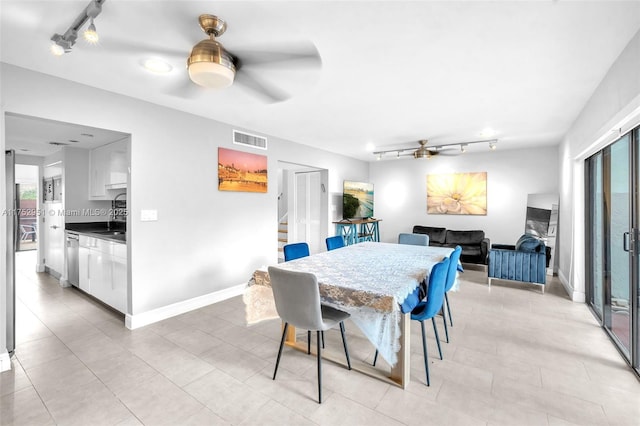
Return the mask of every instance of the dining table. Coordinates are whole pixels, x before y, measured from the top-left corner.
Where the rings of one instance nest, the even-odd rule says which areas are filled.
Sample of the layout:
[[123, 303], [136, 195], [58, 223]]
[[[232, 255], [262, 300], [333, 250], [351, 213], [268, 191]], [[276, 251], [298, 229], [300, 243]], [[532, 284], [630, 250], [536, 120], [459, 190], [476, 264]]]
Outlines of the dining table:
[[[362, 242], [355, 244], [278, 264], [277, 267], [288, 270], [313, 273], [317, 278], [322, 303], [349, 313], [351, 320], [369, 340], [375, 348], [391, 367], [389, 372], [374, 367], [365, 362], [354, 362], [353, 369], [404, 388], [408, 385], [410, 370], [410, 313], [424, 295], [424, 286], [428, 281], [432, 267], [452, 253], [453, 248], [409, 245], [379, 242]], [[243, 295], [246, 309], [246, 320], [249, 325], [269, 319], [278, 318], [266, 266], [255, 271]], [[285, 344], [307, 352], [306, 344], [297, 341], [294, 327], [289, 327]], [[323, 351], [323, 357], [342, 364], [342, 358], [333, 355], [328, 351]]]

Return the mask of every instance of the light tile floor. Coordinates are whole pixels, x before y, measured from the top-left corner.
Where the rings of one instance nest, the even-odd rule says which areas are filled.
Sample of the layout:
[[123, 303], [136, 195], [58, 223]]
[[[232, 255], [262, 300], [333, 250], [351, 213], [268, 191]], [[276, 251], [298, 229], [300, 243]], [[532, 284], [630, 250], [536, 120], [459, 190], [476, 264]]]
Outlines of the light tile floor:
[[[552, 280], [543, 296], [538, 287], [495, 282], [489, 290], [484, 272], [468, 271], [464, 274], [461, 291], [450, 295], [455, 325], [450, 329], [451, 343], [443, 343], [444, 360], [439, 360], [432, 331], [428, 326], [432, 386], [425, 385], [419, 324], [412, 323], [412, 360], [411, 383], [406, 391], [328, 362], [323, 363], [323, 404], [317, 404], [315, 359], [297, 351], [285, 350], [276, 382], [271, 379], [280, 337], [280, 322], [272, 321], [246, 328], [240, 296], [131, 332], [124, 327], [123, 319], [73, 288], [63, 289], [49, 275], [32, 272], [35, 260], [28, 252], [19, 254], [17, 325], [18, 342], [12, 370], [0, 374], [0, 425], [230, 425], [591, 425], [640, 425], [640, 385], [584, 305], [570, 302], [558, 280]], [[374, 350], [352, 323], [347, 324], [348, 340], [353, 358], [371, 361]], [[342, 350], [338, 331], [327, 332], [327, 347]]]

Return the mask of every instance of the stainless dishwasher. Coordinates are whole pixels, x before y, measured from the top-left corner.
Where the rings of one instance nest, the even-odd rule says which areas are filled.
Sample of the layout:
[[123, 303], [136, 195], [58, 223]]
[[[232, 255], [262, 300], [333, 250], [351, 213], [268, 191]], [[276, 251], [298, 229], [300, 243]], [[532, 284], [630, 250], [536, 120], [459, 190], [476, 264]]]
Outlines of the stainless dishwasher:
[[68, 269], [67, 271], [67, 275], [69, 283], [77, 287], [79, 286], [79, 237], [77, 233], [67, 232], [66, 237], [67, 265]]

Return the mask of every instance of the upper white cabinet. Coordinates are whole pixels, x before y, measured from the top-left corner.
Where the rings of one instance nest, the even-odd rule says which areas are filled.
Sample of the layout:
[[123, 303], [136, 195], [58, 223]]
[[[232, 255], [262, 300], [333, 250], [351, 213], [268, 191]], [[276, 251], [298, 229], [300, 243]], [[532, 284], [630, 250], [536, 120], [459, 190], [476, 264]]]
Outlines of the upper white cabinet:
[[107, 180], [106, 185], [109, 190], [111, 188], [116, 189], [126, 188], [128, 172], [128, 155], [127, 150], [128, 144], [126, 140], [124, 140], [107, 145], [109, 148], [109, 162]]
[[123, 189], [127, 187], [128, 167], [129, 169], [128, 156], [128, 149], [129, 141], [127, 139], [108, 144], [91, 150], [90, 159], [90, 175], [89, 198], [96, 200], [107, 200], [112, 199], [115, 194], [110, 191]]
[[108, 170], [108, 145], [107, 145], [91, 150], [90, 157], [90, 166], [89, 171], [90, 175], [89, 196], [93, 199], [106, 199], [106, 178]]

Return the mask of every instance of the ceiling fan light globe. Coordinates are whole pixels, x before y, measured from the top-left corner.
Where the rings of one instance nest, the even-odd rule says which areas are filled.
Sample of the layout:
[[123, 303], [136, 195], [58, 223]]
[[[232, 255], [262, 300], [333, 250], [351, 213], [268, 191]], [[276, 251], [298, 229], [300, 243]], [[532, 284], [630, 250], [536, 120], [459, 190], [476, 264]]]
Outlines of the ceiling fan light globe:
[[210, 88], [224, 88], [229, 86], [233, 83], [236, 69], [232, 58], [226, 51], [221, 44], [211, 38], [200, 42], [193, 49], [187, 62], [190, 79], [195, 83], [202, 86]]
[[189, 65], [189, 75], [191, 80], [198, 85], [209, 88], [225, 88], [231, 86], [234, 80], [235, 75], [235, 71], [217, 63], [209, 62], [196, 62]]

